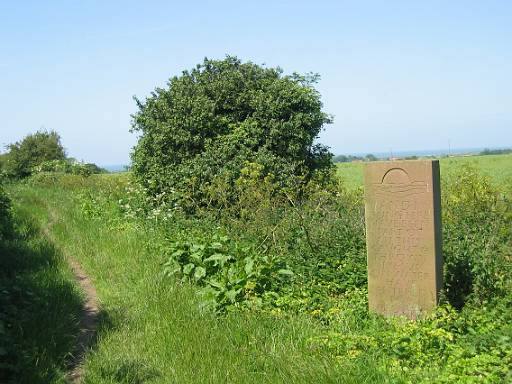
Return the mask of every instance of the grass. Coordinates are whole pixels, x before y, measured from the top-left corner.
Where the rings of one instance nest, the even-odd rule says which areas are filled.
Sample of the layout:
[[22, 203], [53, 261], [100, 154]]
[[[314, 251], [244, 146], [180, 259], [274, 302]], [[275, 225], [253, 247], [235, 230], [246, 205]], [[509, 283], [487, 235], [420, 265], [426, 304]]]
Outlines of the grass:
[[0, 343], [0, 383], [63, 383], [68, 357], [73, 350], [75, 338], [78, 332], [78, 315], [81, 308], [82, 296], [75, 284], [68, 266], [61, 253], [44, 235], [34, 219], [33, 213], [44, 216], [45, 208], [37, 196], [16, 196], [14, 208], [14, 233], [5, 240], [0, 242]]
[[[503, 155], [469, 156], [445, 157], [440, 159], [441, 177], [447, 177], [453, 170], [458, 169], [462, 166], [469, 165], [474, 167], [500, 185], [512, 184], [512, 154], [507, 154]], [[338, 174], [344, 182], [350, 188], [355, 188], [363, 185], [363, 170], [365, 162], [353, 162], [349, 163], [336, 163]]]
[[66, 191], [58, 189], [17, 186], [11, 190], [35, 216], [36, 221], [44, 223], [50, 209], [58, 221], [52, 228], [57, 247], [67, 254], [72, 254], [83, 266], [90, 276], [99, 294], [104, 315], [97, 343], [87, 359], [85, 383], [301, 383], [308, 382], [337, 383], [371, 383], [398, 382], [396, 378], [387, 373], [377, 358], [369, 356], [351, 361], [339, 361], [321, 347], [312, 348], [306, 341], [326, 332], [322, 325], [305, 316], [294, 315], [278, 317], [265, 313], [238, 312], [219, 317], [213, 312], [201, 310], [195, 287], [163, 280], [161, 274], [162, 255], [152, 252], [150, 245], [157, 235], [140, 228], [85, 219], [76, 203]]

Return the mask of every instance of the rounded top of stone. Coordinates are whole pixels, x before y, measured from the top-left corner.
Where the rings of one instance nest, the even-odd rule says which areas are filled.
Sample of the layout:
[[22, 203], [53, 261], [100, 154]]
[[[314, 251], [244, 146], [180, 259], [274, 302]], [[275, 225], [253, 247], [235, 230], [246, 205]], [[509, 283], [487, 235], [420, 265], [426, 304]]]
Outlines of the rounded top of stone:
[[408, 184], [410, 183], [410, 179], [408, 174], [404, 169], [400, 168], [390, 168], [384, 175], [382, 179], [382, 183], [385, 184]]

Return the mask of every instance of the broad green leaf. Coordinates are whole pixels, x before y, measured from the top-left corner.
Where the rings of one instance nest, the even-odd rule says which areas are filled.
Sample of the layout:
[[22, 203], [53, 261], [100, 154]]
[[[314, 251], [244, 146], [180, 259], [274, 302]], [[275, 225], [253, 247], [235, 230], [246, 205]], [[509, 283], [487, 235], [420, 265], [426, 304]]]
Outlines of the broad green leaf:
[[247, 275], [251, 275], [251, 274], [253, 270], [254, 263], [254, 259], [250, 258], [246, 258], [245, 271]]
[[195, 267], [195, 265], [191, 263], [187, 264], [183, 267], [183, 274], [186, 275], [190, 275], [190, 274]]
[[195, 268], [194, 274], [194, 278], [197, 282], [206, 276], [206, 270], [204, 267], [198, 266], [199, 267]]
[[224, 290], [225, 289], [225, 285], [217, 281], [213, 280], [209, 280], [207, 283], [211, 286], [220, 290]]

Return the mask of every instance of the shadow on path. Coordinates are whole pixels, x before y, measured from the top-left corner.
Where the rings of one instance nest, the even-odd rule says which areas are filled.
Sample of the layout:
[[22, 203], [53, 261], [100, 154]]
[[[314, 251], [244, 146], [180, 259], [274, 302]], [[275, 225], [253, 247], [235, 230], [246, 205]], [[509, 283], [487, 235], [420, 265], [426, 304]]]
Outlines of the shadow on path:
[[[30, 215], [25, 212], [16, 212], [12, 232], [5, 238], [0, 238], [0, 383], [31, 383], [62, 383], [68, 381], [75, 383], [80, 381], [82, 374], [81, 364], [86, 351], [95, 345], [95, 332], [101, 316], [107, 318], [99, 309], [96, 295], [92, 286], [78, 264], [71, 262], [73, 271], [83, 292], [72, 282], [66, 265], [67, 259], [53, 244], [47, 228], [41, 232], [34, 224]], [[93, 295], [96, 301], [90, 301]]]

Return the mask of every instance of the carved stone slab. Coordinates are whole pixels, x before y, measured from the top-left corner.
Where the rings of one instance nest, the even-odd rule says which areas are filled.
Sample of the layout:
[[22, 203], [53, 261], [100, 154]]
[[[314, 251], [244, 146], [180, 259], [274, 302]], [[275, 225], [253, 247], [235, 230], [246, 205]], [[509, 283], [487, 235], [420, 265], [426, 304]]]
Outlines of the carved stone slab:
[[371, 162], [365, 166], [365, 207], [368, 274], [369, 306], [371, 310], [387, 316], [404, 315], [413, 319], [437, 306], [442, 281], [441, 221], [439, 163], [436, 159], [413, 161]]

